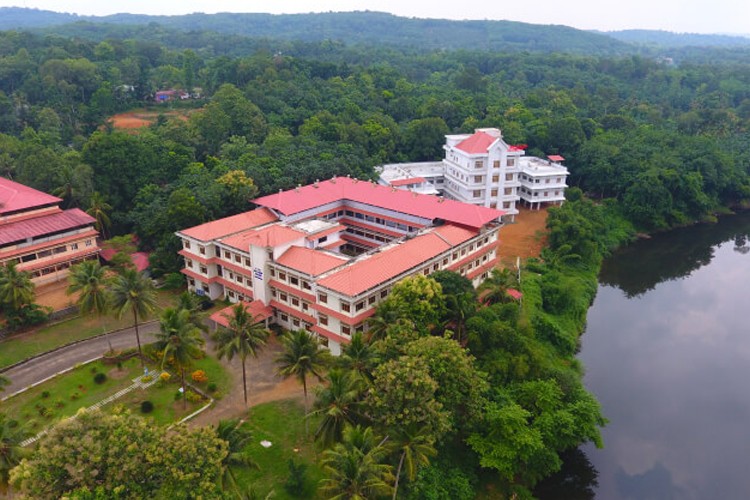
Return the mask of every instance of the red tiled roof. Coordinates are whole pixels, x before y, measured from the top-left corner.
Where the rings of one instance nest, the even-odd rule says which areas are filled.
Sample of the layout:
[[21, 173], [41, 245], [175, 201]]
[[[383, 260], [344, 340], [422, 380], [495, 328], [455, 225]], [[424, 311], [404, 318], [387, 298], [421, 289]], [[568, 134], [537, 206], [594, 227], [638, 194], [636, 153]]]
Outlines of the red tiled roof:
[[40, 237], [50, 233], [69, 230], [94, 224], [95, 219], [79, 209], [71, 209], [64, 211], [15, 222], [13, 222], [3, 225], [0, 231], [0, 246], [11, 243], [25, 240], [29, 238]]
[[247, 231], [222, 240], [222, 244], [247, 252], [250, 245], [261, 247], [275, 247], [304, 237], [305, 233], [289, 227], [281, 225], [273, 225], [259, 229]]
[[506, 290], [507, 295], [516, 300], [520, 300], [522, 298], [523, 294], [523, 293], [515, 289], [510, 288]]
[[4, 259], [18, 255], [30, 253], [38, 250], [60, 245], [82, 239], [96, 237], [99, 233], [93, 229], [91, 230], [65, 237], [59, 238], [28, 246], [16, 247], [10, 250], [0, 251], [0, 259]]
[[208, 241], [225, 236], [256, 227], [278, 220], [272, 212], [264, 208], [261, 208], [210, 222], [180, 231], [181, 234], [201, 241]]
[[440, 219], [456, 224], [474, 228], [478, 228], [504, 215], [502, 211], [459, 202], [451, 200], [442, 200], [436, 196], [419, 194], [349, 178], [335, 178], [330, 180], [275, 194], [262, 197], [254, 200], [256, 204], [273, 209], [288, 216], [338, 201], [353, 201], [431, 220]]
[[301, 272], [313, 276], [317, 276], [346, 263], [348, 259], [339, 257], [317, 250], [302, 247], [292, 246], [275, 261], [281, 265]]
[[[443, 226], [393, 247], [358, 261], [318, 281], [319, 285], [349, 296], [355, 296], [367, 290], [396, 277], [415, 267], [419, 266], [443, 252], [468, 239], [477, 233], [447, 226]], [[456, 229], [463, 231], [462, 235]]]
[[18, 183], [5, 178], [0, 177], [0, 215], [10, 213], [41, 206], [60, 203], [62, 200], [59, 198]]
[[565, 161], [565, 158], [563, 156], [557, 155], [548, 155], [547, 158], [552, 161], [555, 162], [560, 162]]
[[528, 144], [519, 144], [517, 145], [510, 145], [509, 147], [509, 151], [514, 152], [520, 151], [524, 151], [528, 148]]
[[485, 132], [479, 131], [457, 144], [455, 147], [467, 153], [476, 154], [486, 153], [491, 145], [499, 139]]
[[[247, 302], [243, 301], [242, 303], [251, 316], [255, 319], [255, 323], [259, 323], [273, 316], [273, 311], [271, 307], [265, 306], [262, 302], [255, 300], [257, 301]], [[229, 319], [233, 314], [232, 310], [236, 304], [234, 304], [212, 314], [209, 319], [224, 327], [229, 327]]]
[[398, 187], [411, 184], [418, 184], [426, 182], [426, 179], [422, 177], [412, 177], [414, 178], [399, 179], [391, 181], [390, 184], [392, 186]]

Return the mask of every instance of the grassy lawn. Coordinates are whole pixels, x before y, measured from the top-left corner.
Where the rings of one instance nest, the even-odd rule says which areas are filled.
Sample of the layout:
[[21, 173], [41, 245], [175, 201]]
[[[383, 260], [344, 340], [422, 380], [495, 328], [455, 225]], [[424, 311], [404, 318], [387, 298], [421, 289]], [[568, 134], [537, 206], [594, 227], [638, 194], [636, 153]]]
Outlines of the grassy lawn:
[[[139, 360], [133, 358], [123, 363], [121, 371], [115, 366], [96, 362], [83, 366], [29, 390], [2, 403], [3, 411], [10, 417], [27, 424], [33, 432], [38, 432], [60, 419], [73, 415], [81, 408], [85, 408], [132, 384], [132, 380], [141, 372]], [[107, 379], [103, 384], [96, 384], [93, 379], [96, 373], [106, 373]]]
[[[303, 406], [295, 400], [287, 400], [260, 405], [252, 408], [244, 425], [252, 429], [252, 441], [247, 449], [260, 468], [236, 470], [238, 481], [242, 490], [252, 487], [259, 498], [265, 498], [272, 490], [274, 499], [294, 499], [283, 487], [289, 475], [288, 460], [293, 459], [298, 463], [302, 462], [307, 466], [305, 470], [305, 482], [306, 490], [302, 498], [317, 498], [317, 485], [323, 474], [317, 463], [319, 453], [313, 443], [312, 436], [317, 423], [314, 419], [310, 421], [310, 438], [305, 438], [305, 423]], [[267, 449], [259, 444], [264, 440], [270, 441], [273, 445]]]
[[[113, 365], [106, 365], [99, 361], [80, 367], [25, 392], [2, 403], [3, 412], [12, 418], [27, 423], [32, 432], [39, 432], [59, 420], [73, 415], [81, 408], [86, 408], [131, 385], [134, 378], [141, 374], [141, 363], [136, 357], [122, 363], [122, 370]], [[138, 388], [103, 407], [104, 412], [119, 405], [126, 407], [134, 414], [141, 414], [141, 403], [146, 400], [152, 401], [154, 407], [153, 411], [143, 416], [160, 425], [167, 425], [177, 421], [192, 413], [205, 404], [206, 400], [192, 402], [188, 401], [184, 408], [182, 400], [176, 401], [175, 396], [180, 386], [178, 376], [173, 375], [168, 383], [158, 382], [145, 390]], [[222, 365], [211, 356], [206, 356], [195, 369], [201, 368], [206, 371], [209, 381], [213, 380], [221, 390], [229, 390], [229, 377]], [[103, 384], [95, 384], [94, 379], [95, 373], [103, 373], [108, 376]]]
[[[5, 367], [34, 355], [40, 354], [61, 346], [75, 341], [89, 338], [103, 333], [105, 329], [109, 331], [132, 326], [132, 319], [127, 315], [119, 320], [110, 315], [100, 318], [93, 315], [75, 317], [52, 325], [42, 327], [33, 331], [10, 337], [0, 341], [0, 368]], [[157, 318], [162, 309], [173, 305], [181, 290], [175, 291], [157, 290], [157, 296], [158, 308], [150, 319]]]

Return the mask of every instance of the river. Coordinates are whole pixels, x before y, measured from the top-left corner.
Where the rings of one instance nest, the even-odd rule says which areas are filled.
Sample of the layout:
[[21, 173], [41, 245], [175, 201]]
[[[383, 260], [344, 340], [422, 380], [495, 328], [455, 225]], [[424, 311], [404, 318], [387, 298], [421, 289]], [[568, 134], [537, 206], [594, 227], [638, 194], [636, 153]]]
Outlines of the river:
[[604, 449], [584, 445], [581, 453], [568, 454], [565, 473], [536, 493], [543, 498], [652, 499], [750, 499], [750, 302], [750, 213], [722, 218], [717, 224], [704, 224], [673, 231], [628, 246], [606, 260], [601, 271], [597, 296], [590, 311], [579, 357], [586, 368], [585, 383], [601, 403], [609, 423], [603, 431]]

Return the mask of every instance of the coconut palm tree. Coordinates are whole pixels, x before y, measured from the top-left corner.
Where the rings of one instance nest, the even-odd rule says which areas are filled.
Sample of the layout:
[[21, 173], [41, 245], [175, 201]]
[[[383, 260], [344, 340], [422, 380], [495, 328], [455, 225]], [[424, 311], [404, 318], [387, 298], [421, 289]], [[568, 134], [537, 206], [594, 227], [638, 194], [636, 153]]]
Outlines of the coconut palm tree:
[[160, 321], [160, 330], [156, 335], [157, 340], [156, 345], [158, 350], [163, 350], [162, 368], [169, 358], [180, 374], [183, 398], [183, 406], [186, 407], [186, 394], [185, 371], [191, 365], [193, 360], [201, 357], [202, 353], [201, 345], [205, 344], [200, 330], [190, 320], [188, 311], [171, 308], [166, 308], [162, 314]]
[[[109, 309], [110, 304], [109, 299], [108, 280], [106, 275], [106, 271], [97, 260], [88, 260], [76, 265], [71, 268], [70, 273], [68, 277], [69, 285], [66, 291], [67, 294], [79, 293], [76, 303], [82, 313], [94, 313], [99, 317], [103, 316]], [[102, 328], [106, 333], [106, 325]], [[110, 343], [110, 352], [113, 350]]]
[[487, 303], [492, 304], [506, 302], [509, 300], [507, 290], [516, 284], [517, 280], [514, 274], [511, 270], [507, 269], [493, 269], [491, 274], [478, 288], [479, 296]]
[[327, 498], [346, 499], [362, 499], [375, 498], [391, 494], [393, 489], [390, 485], [393, 479], [392, 466], [382, 463], [387, 455], [387, 449], [382, 441], [373, 432], [372, 427], [348, 427], [344, 430], [343, 439], [331, 449], [324, 451], [322, 457], [322, 468], [327, 477], [321, 480], [320, 489]]
[[[318, 380], [322, 380], [322, 372], [328, 364], [330, 357], [329, 351], [320, 349], [318, 340], [305, 330], [297, 330], [282, 338], [283, 350], [276, 358], [278, 374], [284, 378], [295, 377], [302, 384], [305, 401], [305, 408], [307, 412], [308, 405], [307, 376], [314, 375]], [[306, 420], [306, 432], [310, 431]]]
[[138, 326], [139, 320], [151, 313], [156, 308], [156, 296], [154, 287], [150, 279], [134, 270], [130, 269], [125, 269], [114, 278], [110, 288], [111, 296], [111, 304], [119, 319], [127, 311], [132, 312], [139, 354], [143, 368], [145, 368], [142, 352]]
[[360, 411], [362, 404], [362, 397], [365, 386], [364, 381], [352, 372], [333, 368], [327, 375], [324, 386], [318, 391], [317, 398], [314, 404], [314, 411], [310, 414], [322, 416], [319, 426], [315, 433], [315, 438], [321, 440], [324, 446], [328, 447], [335, 442], [341, 441], [344, 428], [348, 425], [353, 425], [362, 419]]
[[29, 437], [29, 433], [17, 422], [9, 418], [4, 414], [0, 413], [0, 482], [7, 483], [10, 470], [14, 468], [29, 452], [21, 447], [21, 443]]
[[27, 305], [33, 303], [34, 299], [34, 286], [28, 273], [17, 269], [15, 262], [9, 262], [3, 266], [0, 266], [0, 307], [12, 312], [17, 312]]
[[429, 458], [437, 454], [434, 444], [434, 437], [430, 435], [427, 427], [417, 427], [412, 425], [401, 429], [396, 433], [392, 437], [391, 447], [396, 449], [400, 454], [394, 485], [393, 500], [396, 499], [402, 469], [405, 470], [407, 478], [412, 482], [415, 478], [420, 465], [424, 466], [429, 465]]
[[89, 208], [86, 213], [95, 218], [95, 227], [100, 233], [104, 239], [107, 239], [107, 231], [111, 225], [111, 221], [108, 214], [112, 210], [112, 206], [107, 203], [101, 193], [94, 191], [90, 197]]
[[190, 315], [190, 319], [197, 327], [203, 331], [207, 330], [206, 324], [202, 321], [201, 314], [201, 305], [196, 294], [189, 291], [185, 291], [178, 296], [176, 307], [179, 309], [184, 309], [189, 311]]
[[364, 336], [361, 332], [357, 332], [352, 335], [350, 343], [342, 346], [342, 351], [341, 355], [338, 359], [338, 365], [347, 370], [354, 372], [365, 380], [372, 380], [372, 372], [378, 361], [378, 356], [370, 342], [366, 341]]
[[231, 361], [235, 355], [239, 356], [242, 363], [244, 405], [248, 404], [246, 373], [246, 361], [248, 356], [257, 357], [260, 350], [265, 347], [269, 332], [262, 324], [254, 319], [243, 303], [238, 303], [232, 307], [232, 315], [225, 315], [228, 321], [228, 327], [221, 327], [214, 337], [218, 358], [221, 359], [225, 356]]
[[228, 448], [228, 452], [222, 463], [222, 474], [219, 478], [219, 486], [223, 490], [228, 483], [231, 486], [238, 498], [242, 498], [233, 469], [232, 467], [257, 468], [258, 465], [245, 450], [251, 439], [251, 433], [249, 429], [242, 426], [242, 422], [238, 419], [231, 419], [229, 420], [220, 420], [215, 429], [218, 437], [227, 442]]

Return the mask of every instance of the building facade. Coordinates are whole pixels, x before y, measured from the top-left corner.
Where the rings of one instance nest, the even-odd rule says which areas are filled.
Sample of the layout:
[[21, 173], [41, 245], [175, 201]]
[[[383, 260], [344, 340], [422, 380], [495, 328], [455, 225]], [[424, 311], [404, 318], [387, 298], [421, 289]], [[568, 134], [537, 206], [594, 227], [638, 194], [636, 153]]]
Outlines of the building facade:
[[457, 272], [479, 285], [497, 263], [498, 233], [503, 212], [348, 178], [335, 178], [254, 200], [259, 208], [245, 213], [179, 231], [183, 246], [180, 253], [185, 260], [184, 272], [190, 289], [207, 296], [249, 303], [250, 310], [267, 311], [271, 321], [289, 329], [303, 328], [315, 333], [334, 354], [339, 354], [341, 345], [348, 342], [354, 332], [367, 330], [366, 320], [374, 314], [376, 305], [388, 295], [393, 285], [405, 277], [448, 269]]
[[95, 219], [79, 209], [62, 210], [59, 206], [61, 199], [4, 178], [0, 178], [0, 266], [15, 261], [18, 269], [30, 273], [32, 282], [37, 285], [65, 279], [71, 266], [84, 260], [98, 258], [99, 249], [96, 238], [98, 234], [94, 227]]
[[476, 129], [475, 134], [448, 135], [444, 146], [445, 158], [439, 163], [434, 162], [386, 165], [379, 167], [380, 183], [397, 188], [421, 192], [430, 189], [451, 199], [480, 206], [503, 210], [509, 220], [513, 220], [518, 211], [518, 202], [537, 208], [545, 204], [563, 204], [568, 170], [560, 164], [564, 159], [559, 156], [549, 156], [547, 160], [525, 156], [525, 146], [512, 146], [504, 141], [500, 130], [495, 128]]

